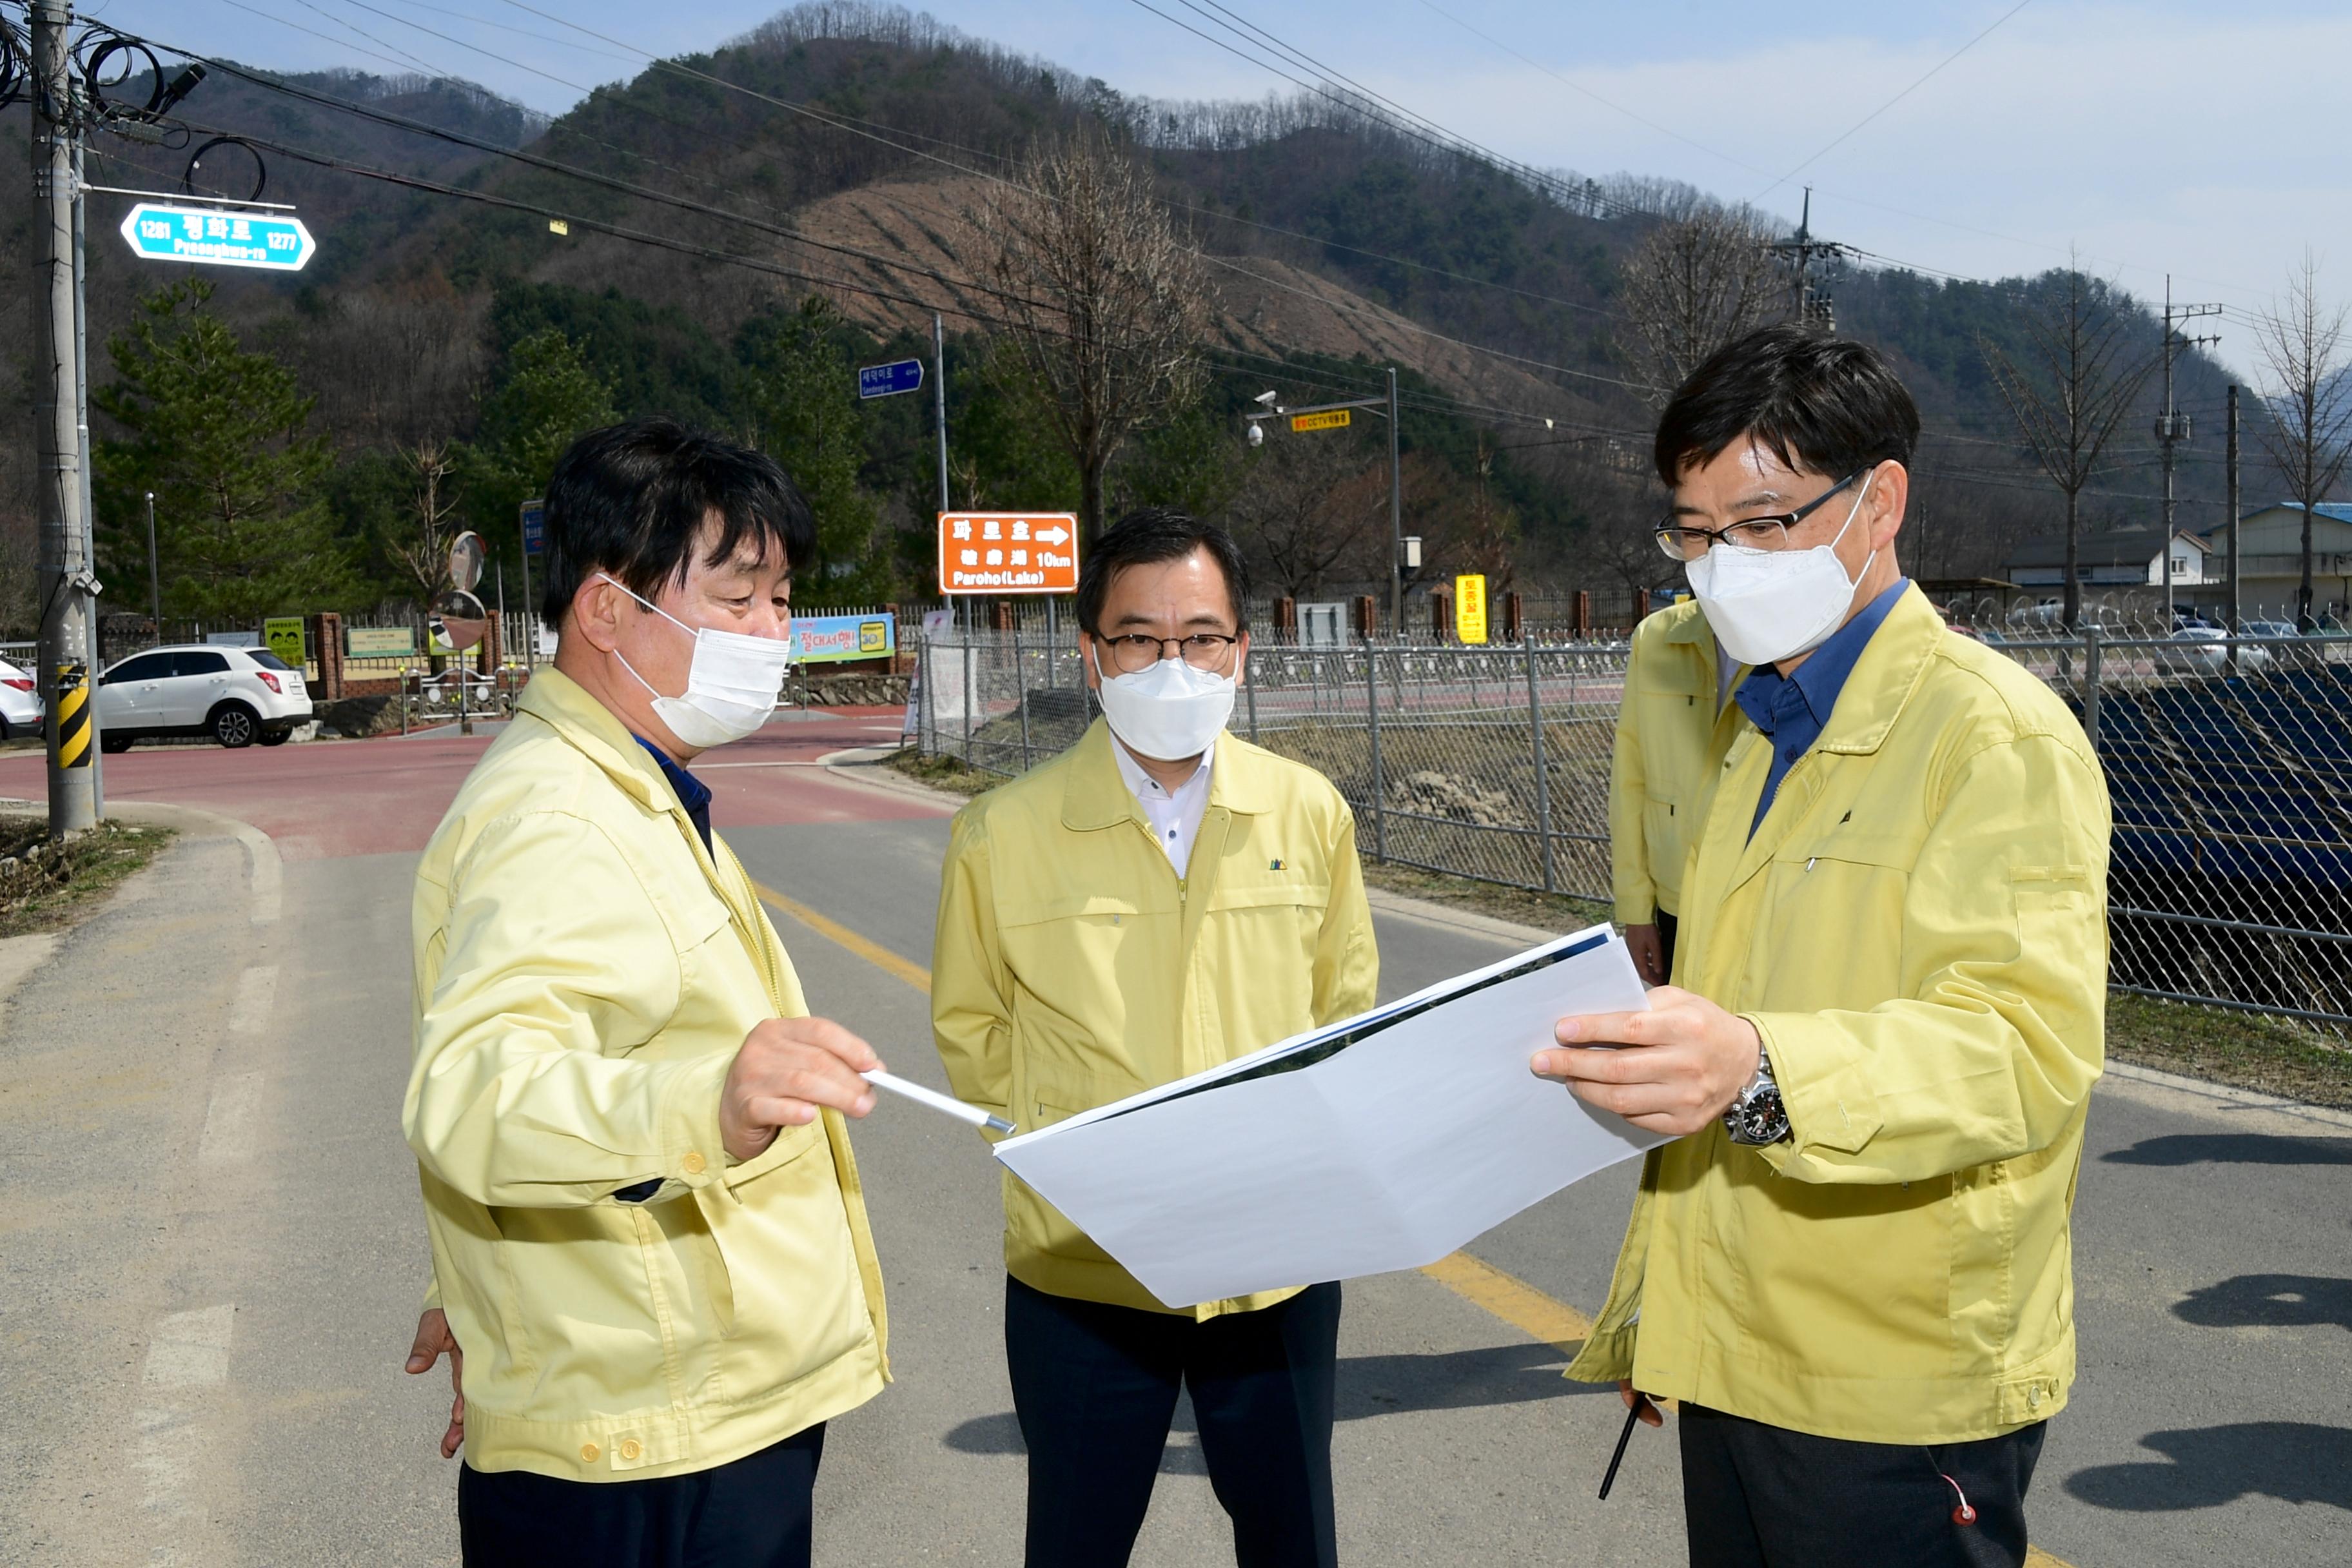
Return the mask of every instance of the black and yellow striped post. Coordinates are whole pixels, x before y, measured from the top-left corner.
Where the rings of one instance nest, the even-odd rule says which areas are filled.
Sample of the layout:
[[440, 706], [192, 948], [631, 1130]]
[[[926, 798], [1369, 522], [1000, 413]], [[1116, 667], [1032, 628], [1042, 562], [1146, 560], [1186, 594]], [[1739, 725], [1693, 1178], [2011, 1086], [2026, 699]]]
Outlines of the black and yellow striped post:
[[89, 701], [90, 694], [87, 665], [77, 660], [56, 666], [51, 722], [50, 748], [52, 766], [63, 769], [89, 767], [97, 748]]

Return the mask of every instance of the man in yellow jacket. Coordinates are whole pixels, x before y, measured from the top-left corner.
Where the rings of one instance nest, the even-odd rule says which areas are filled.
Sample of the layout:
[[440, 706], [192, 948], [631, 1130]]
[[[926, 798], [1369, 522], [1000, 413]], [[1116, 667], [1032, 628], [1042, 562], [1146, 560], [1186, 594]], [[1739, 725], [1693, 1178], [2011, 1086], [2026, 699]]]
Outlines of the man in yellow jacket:
[[1919, 420], [1908, 393], [1873, 350], [1781, 326], [1735, 342], [1696, 371], [1663, 415], [1654, 456], [1673, 499], [1661, 530], [1727, 651], [1753, 668], [1737, 698], [1751, 724], [1730, 748], [1685, 876], [1679, 985], [1653, 990], [1649, 1012], [1567, 1018], [1534, 1065], [1594, 1104], [1678, 1138], [1650, 1153], [1610, 1295], [1570, 1375], [1617, 1382], [1629, 1405], [1655, 1422], [1643, 1396], [1679, 1399], [1686, 1526], [1696, 1565], [2020, 1565], [2028, 1548], [2023, 1502], [2050, 1418], [2063, 1406], [2075, 1368], [2069, 1225], [2090, 1090], [2102, 1068], [2109, 806], [2098, 763], [2069, 710], [2037, 679], [1997, 653], [1950, 634], [1895, 561]]
[[[1107, 714], [1066, 754], [971, 803], [954, 821], [937, 929], [932, 989], [935, 1037], [956, 1093], [1031, 1131], [1370, 1006], [1378, 965], [1349, 810], [1328, 779], [1223, 732], [1248, 651], [1244, 565], [1225, 531], [1171, 510], [1148, 510], [1125, 519], [1097, 540], [1083, 567], [1076, 607], [1087, 678]], [[1006, 1356], [1029, 1462], [1026, 1562], [1034, 1568], [1097, 1568], [1125, 1563], [1148, 1506], [1180, 1388], [1189, 1388], [1206, 1463], [1244, 1568], [1311, 1568], [1337, 1562], [1329, 1455], [1340, 1288], [1330, 1282], [1170, 1310], [1042, 1197], [1005, 1174]]]
[[[415, 891], [415, 1059], [402, 1119], [421, 1173], [438, 1301], [462, 1363], [460, 1534], [467, 1563], [779, 1565], [809, 1562], [811, 1491], [827, 1419], [875, 1395], [887, 1377], [882, 1285], [843, 1121], [870, 1109], [872, 1051], [838, 1026], [808, 1017], [793, 972], [740, 864], [709, 826], [709, 792], [685, 768], [702, 750], [755, 731], [774, 707], [788, 652], [790, 573], [814, 543], [810, 512], [782, 470], [761, 455], [652, 419], [591, 433], [559, 459], [547, 495], [546, 617], [560, 626], [559, 652], [465, 784], [422, 858]], [[430, 1366], [438, 1324], [419, 1329], [419, 1359]]]
[[1664, 984], [1672, 975], [1685, 860], [1723, 755], [1742, 725], [1730, 699], [1742, 671], [1723, 653], [1696, 601], [1685, 601], [1647, 616], [1634, 629], [1612, 753], [1610, 813], [1614, 911], [1642, 976], [1652, 984]]

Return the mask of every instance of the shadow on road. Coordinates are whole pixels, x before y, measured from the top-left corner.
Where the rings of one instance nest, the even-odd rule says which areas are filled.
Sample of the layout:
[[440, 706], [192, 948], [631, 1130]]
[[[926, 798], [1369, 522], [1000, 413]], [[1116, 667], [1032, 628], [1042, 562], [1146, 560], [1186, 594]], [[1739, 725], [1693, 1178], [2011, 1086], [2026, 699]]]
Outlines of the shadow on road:
[[2334, 1325], [2352, 1329], [2352, 1279], [2279, 1274], [2248, 1274], [2195, 1290], [2172, 1309], [2176, 1316], [2191, 1324], [2223, 1327]]
[[2246, 1133], [2175, 1134], [2146, 1139], [2127, 1148], [2107, 1152], [2102, 1162], [2154, 1166], [2179, 1166], [2200, 1163], [2231, 1163], [2284, 1165], [2352, 1165], [2352, 1138], [2304, 1138]]
[[[1338, 1364], [1335, 1414], [1341, 1422], [1420, 1411], [1497, 1406], [1584, 1394], [1614, 1394], [1610, 1387], [1568, 1382], [1559, 1375], [1567, 1357], [1549, 1344], [1527, 1344], [1430, 1354], [1374, 1355], [1343, 1358]], [[944, 1445], [959, 1452], [981, 1455], [1017, 1454], [1024, 1451], [1016, 1418], [1010, 1411], [963, 1421], [945, 1435]], [[1171, 1443], [1162, 1464], [1162, 1473], [1205, 1474], [1195, 1445]], [[1189, 1400], [1181, 1400], [1171, 1427], [1175, 1434], [1191, 1435], [1196, 1430]]]
[[2070, 1494], [2093, 1506], [2126, 1511], [2166, 1511], [2221, 1506], [2249, 1495], [2269, 1496], [2297, 1504], [2318, 1502], [2352, 1511], [2352, 1429], [2292, 1422], [2257, 1422], [2152, 1433], [2142, 1439], [2143, 1446], [2167, 1457], [2162, 1460], [2097, 1467], [2076, 1472], [2063, 1484]]

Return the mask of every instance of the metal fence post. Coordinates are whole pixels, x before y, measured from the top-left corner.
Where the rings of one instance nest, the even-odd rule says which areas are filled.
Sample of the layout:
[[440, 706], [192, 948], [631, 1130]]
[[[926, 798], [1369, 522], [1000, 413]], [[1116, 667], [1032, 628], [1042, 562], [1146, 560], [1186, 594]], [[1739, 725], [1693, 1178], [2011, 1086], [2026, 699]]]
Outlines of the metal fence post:
[[1020, 713], [1023, 752], [1023, 772], [1028, 771], [1033, 764], [1033, 756], [1027, 686], [1019, 621], [1016, 617], [1013, 628], [1013, 663], [1016, 694]]
[[927, 757], [936, 754], [937, 731], [936, 727], [937, 696], [931, 655], [932, 638], [928, 631], [921, 634], [920, 650], [919, 691], [916, 694], [919, 704], [916, 718], [919, 754]]
[[1532, 642], [1523, 643], [1535, 782], [1536, 815], [1544, 891], [1549, 894], [1556, 891], [1545, 741], [1537, 666], [1537, 647]]
[[1253, 744], [1259, 744], [1259, 731], [1255, 682], [1249, 678], [1245, 668], [1243, 672], [1244, 679], [1244, 693], [1246, 708], [1249, 736]]
[[1377, 646], [1368, 638], [1366, 642], [1368, 716], [1370, 755], [1372, 807], [1375, 834], [1374, 859], [1384, 864], [1387, 858], [1384, 809], [1384, 781], [1380, 723], [1378, 715], [1379, 688], [1377, 674]]
[[964, 762], [968, 768], [974, 765], [976, 683], [973, 638], [977, 628], [967, 626], [962, 636], [962, 657], [964, 696], [963, 710]]
[[2102, 647], [2097, 625], [2094, 622], [2084, 627], [2084, 694], [2083, 705], [2083, 726], [2095, 755], [2099, 742], [2100, 705], [2102, 677]]

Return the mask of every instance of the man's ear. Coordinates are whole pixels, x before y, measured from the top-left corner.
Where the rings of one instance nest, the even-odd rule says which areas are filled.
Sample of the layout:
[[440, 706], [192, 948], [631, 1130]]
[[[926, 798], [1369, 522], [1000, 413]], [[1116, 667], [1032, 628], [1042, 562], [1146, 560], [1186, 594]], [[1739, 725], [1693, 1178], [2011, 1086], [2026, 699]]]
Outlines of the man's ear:
[[576, 629], [578, 636], [601, 652], [611, 652], [619, 639], [619, 607], [627, 595], [601, 574], [591, 576], [575, 594], [560, 638]]
[[1081, 653], [1081, 664], [1086, 684], [1090, 689], [1098, 689], [1100, 682], [1098, 664], [1098, 646], [1092, 635], [1081, 630], [1079, 634], [1079, 646]]
[[1874, 551], [1890, 548], [1900, 531], [1907, 510], [1908, 472], [1902, 463], [1891, 460], [1881, 465], [1876, 471], [1868, 505], [1871, 545]]

